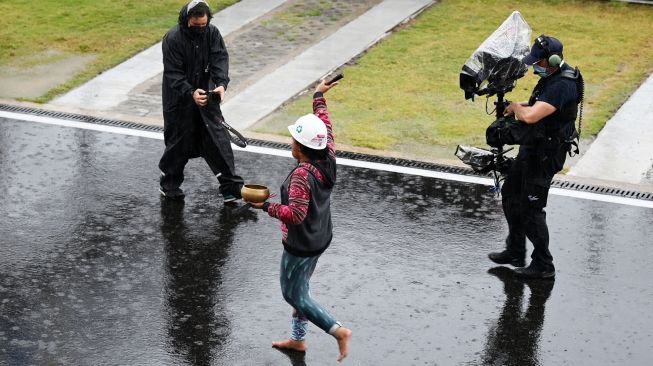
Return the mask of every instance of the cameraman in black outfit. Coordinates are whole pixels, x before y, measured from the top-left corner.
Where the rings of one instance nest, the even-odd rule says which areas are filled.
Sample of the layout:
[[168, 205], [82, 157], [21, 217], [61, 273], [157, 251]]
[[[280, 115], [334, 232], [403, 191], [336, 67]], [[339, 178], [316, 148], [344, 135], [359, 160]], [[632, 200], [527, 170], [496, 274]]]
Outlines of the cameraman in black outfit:
[[552, 255], [549, 250], [549, 235], [544, 208], [546, 206], [548, 193], [554, 175], [563, 168], [567, 154], [571, 149], [573, 140], [578, 136], [575, 126], [578, 106], [582, 99], [582, 77], [579, 71], [566, 64], [563, 59], [563, 45], [559, 40], [553, 37], [543, 35], [538, 37], [527, 56], [521, 61], [528, 66], [533, 65], [534, 73], [541, 77], [527, 103], [512, 103], [505, 109], [505, 116], [514, 115], [517, 120], [528, 124], [538, 138], [527, 144], [520, 144], [519, 152], [508, 172], [502, 190], [502, 205], [509, 228], [505, 251], [490, 253], [489, 258], [494, 262], [500, 264], [510, 264], [516, 267], [525, 267], [526, 237], [533, 243], [534, 248], [530, 265], [524, 268], [515, 268], [514, 272], [517, 276], [527, 278], [554, 278], [555, 272]]

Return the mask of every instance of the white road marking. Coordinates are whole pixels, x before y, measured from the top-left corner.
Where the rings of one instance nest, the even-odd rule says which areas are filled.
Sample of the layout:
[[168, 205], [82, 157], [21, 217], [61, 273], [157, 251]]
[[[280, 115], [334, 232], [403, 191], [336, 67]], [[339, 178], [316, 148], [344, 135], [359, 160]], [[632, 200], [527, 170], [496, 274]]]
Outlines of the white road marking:
[[[140, 137], [163, 140], [163, 134], [159, 132], [154, 132], [82, 122], [73, 121], [50, 117], [0, 111], [0, 117], [12, 119], [75, 128]], [[339, 165], [355, 167], [413, 175], [452, 181], [490, 186], [494, 184], [492, 179], [488, 178], [433, 171], [424, 169], [414, 168], [340, 158], [337, 160]], [[618, 204], [649, 208], [653, 208], [653, 201], [644, 200], [559, 188], [550, 188], [549, 193], [555, 195]], [[292, 158], [291, 151], [263, 147], [251, 146], [242, 149], [232, 144], [234, 150], [288, 158]]]

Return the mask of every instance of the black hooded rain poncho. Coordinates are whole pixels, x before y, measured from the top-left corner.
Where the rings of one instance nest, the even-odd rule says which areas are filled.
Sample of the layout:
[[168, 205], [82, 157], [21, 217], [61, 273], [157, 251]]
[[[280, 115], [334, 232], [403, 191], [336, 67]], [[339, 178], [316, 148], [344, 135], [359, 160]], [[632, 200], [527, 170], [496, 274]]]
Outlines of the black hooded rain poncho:
[[161, 190], [168, 191], [178, 189], [184, 180], [183, 169], [190, 158], [203, 157], [220, 182], [220, 193], [224, 196], [240, 197], [240, 189], [243, 183], [243, 179], [235, 174], [234, 159], [228, 132], [221, 122], [223, 117], [217, 99], [209, 98], [209, 102], [204, 108], [196, 105], [192, 96], [196, 89], [211, 90], [218, 86], [222, 86], [226, 89], [229, 82], [228, 71], [228, 53], [223, 39], [217, 27], [209, 23], [203, 33], [195, 34], [188, 28], [187, 5], [180, 10], [178, 24], [166, 33], [162, 42], [164, 71], [163, 75], [162, 94], [165, 150], [159, 164], [161, 172]]

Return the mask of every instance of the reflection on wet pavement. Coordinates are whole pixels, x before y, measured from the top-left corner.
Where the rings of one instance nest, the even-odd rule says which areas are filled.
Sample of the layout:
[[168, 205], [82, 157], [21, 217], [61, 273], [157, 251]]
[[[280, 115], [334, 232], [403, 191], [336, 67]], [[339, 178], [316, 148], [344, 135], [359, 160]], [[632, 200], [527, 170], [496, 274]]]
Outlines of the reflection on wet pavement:
[[307, 365], [305, 361], [306, 354], [303, 352], [299, 352], [291, 350], [279, 349], [276, 350], [287, 356], [291, 366], [305, 366]]
[[[554, 286], [555, 280], [537, 281], [524, 281], [514, 277], [511, 270], [505, 267], [493, 267], [488, 272], [503, 282], [506, 299], [503, 307], [495, 325], [490, 327], [487, 338], [487, 343], [481, 360], [484, 365], [522, 365], [527, 366], [540, 365], [539, 349], [540, 335], [544, 321], [545, 307], [546, 302], [550, 296]], [[524, 290], [526, 286], [529, 290], [528, 296], [524, 298]]]
[[[203, 162], [195, 160], [186, 168], [186, 201], [172, 202], [159, 199], [157, 162], [164, 145], [161, 141], [0, 119], [0, 248], [0, 364], [223, 365], [334, 365], [337, 353], [333, 339], [315, 327], [309, 327], [307, 354], [287, 354], [271, 348], [270, 341], [288, 336], [290, 309], [280, 294], [278, 274], [281, 248], [278, 223], [257, 209], [238, 216], [231, 207], [223, 207], [215, 179]], [[502, 248], [506, 227], [499, 202], [482, 186], [341, 166], [332, 200], [335, 239], [321, 259], [311, 285], [311, 294], [326, 304], [354, 333], [348, 365], [487, 365], [648, 364], [653, 336], [653, 290], [645, 270], [653, 260], [649, 247], [653, 229], [653, 215], [649, 209], [553, 196], [547, 209], [551, 234], [551, 248], [558, 271], [555, 282], [534, 283], [514, 281], [507, 269], [492, 269], [486, 253]], [[239, 152], [236, 157], [237, 167], [248, 182], [266, 184], [275, 192], [294, 163], [289, 159]]]
[[[213, 350], [219, 349], [223, 342], [229, 338], [229, 320], [224, 313], [222, 300], [223, 296], [217, 294], [222, 280], [220, 270], [225, 261], [233, 241], [234, 225], [227, 224], [227, 214], [223, 208], [216, 222], [208, 222], [202, 227], [193, 226], [189, 228], [184, 217], [184, 201], [174, 201], [161, 199], [161, 230], [164, 239], [166, 263], [166, 280], [165, 289], [168, 326], [168, 333], [173, 352], [182, 356], [188, 364], [201, 365], [212, 365]], [[193, 217], [192, 220], [202, 220], [202, 217]]]

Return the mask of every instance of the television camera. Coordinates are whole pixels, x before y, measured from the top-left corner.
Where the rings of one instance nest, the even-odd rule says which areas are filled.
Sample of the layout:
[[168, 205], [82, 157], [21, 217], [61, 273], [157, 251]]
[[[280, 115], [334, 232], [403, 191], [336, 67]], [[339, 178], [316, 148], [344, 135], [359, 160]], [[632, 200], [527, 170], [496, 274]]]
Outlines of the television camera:
[[504, 155], [513, 148], [504, 151], [503, 146], [505, 142], [500, 135], [504, 125], [520, 123], [515, 121], [513, 117], [504, 117], [504, 111], [509, 103], [504, 99], [505, 94], [513, 90], [517, 80], [526, 74], [528, 68], [521, 61], [530, 51], [531, 29], [518, 11], [514, 11], [491, 36], [486, 39], [464, 64], [459, 80], [460, 88], [465, 92], [465, 98], [473, 101], [475, 96], [485, 96], [489, 98], [496, 95], [497, 99], [494, 103], [496, 119], [486, 131], [487, 142], [491, 149], [486, 149], [459, 145], [456, 150], [455, 155], [476, 172], [485, 174], [491, 172], [494, 176], [495, 185], [492, 190], [498, 194], [500, 191], [501, 175], [506, 173], [510, 167], [513, 159]]

